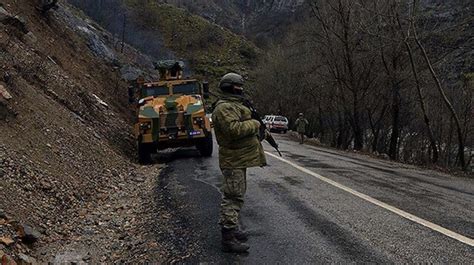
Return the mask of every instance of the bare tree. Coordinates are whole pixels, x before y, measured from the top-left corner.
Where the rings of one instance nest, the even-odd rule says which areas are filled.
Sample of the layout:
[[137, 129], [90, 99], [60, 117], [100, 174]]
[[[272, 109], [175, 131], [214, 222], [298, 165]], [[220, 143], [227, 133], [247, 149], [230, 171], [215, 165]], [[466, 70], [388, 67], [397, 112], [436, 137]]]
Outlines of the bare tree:
[[[458, 116], [452, 104], [448, 98], [434, 69], [424, 46], [418, 36], [415, 22], [411, 23], [411, 24], [415, 41], [419, 48], [422, 52], [425, 62], [428, 67], [433, 79], [434, 79], [437, 88], [446, 106], [449, 110], [455, 122], [458, 139], [458, 153], [460, 165], [462, 169], [466, 169], [466, 164], [464, 154], [464, 141], [463, 134], [460, 121]], [[418, 4], [417, 0], [413, 0], [413, 9], [415, 14]]]
[[[462, 16], [449, 16], [440, 22], [433, 8], [440, 9], [453, 6], [431, 6], [428, 2], [415, 13], [416, 1], [410, 0], [369, 1], [327, 0], [313, 0], [307, 2], [308, 10], [304, 21], [294, 26], [285, 41], [270, 51], [270, 55], [258, 72], [255, 97], [261, 108], [271, 111], [279, 110], [290, 118], [303, 108], [309, 115], [311, 133], [315, 133], [323, 144], [345, 149], [350, 148], [358, 150], [366, 147], [374, 152], [388, 154], [390, 158], [412, 163], [429, 163], [451, 166], [457, 163], [465, 169], [464, 149], [474, 146], [473, 91], [471, 77], [462, 78], [459, 63], [452, 63], [448, 60], [462, 60], [462, 50], [450, 44], [467, 40], [460, 34], [466, 27]], [[451, 28], [447, 38], [439, 38], [442, 29]], [[461, 14], [463, 9], [450, 9], [450, 13]]]

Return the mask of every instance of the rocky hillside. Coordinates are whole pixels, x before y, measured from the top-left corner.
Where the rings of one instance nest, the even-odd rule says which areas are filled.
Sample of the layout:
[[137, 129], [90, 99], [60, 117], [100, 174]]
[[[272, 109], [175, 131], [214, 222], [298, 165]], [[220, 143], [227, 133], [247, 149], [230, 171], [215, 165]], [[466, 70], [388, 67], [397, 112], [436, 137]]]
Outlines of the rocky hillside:
[[[41, 262], [75, 263], [124, 262], [165, 261], [188, 255], [182, 251], [194, 251], [194, 247], [181, 247], [190, 244], [182, 234], [187, 232], [181, 228], [176, 233], [172, 222], [174, 213], [164, 209], [157, 209], [160, 198], [152, 194], [157, 188], [155, 178], [159, 171], [159, 164], [145, 167], [135, 164], [133, 140], [131, 136], [132, 115], [127, 103], [127, 84], [125, 80], [149, 69], [151, 60], [126, 44], [122, 53], [113, 36], [69, 6], [63, 5], [46, 13], [39, 11], [34, 0], [5, 0], [0, 5], [0, 241], [0, 257], [2, 261], [14, 260], [28, 263], [34, 260]], [[184, 239], [176, 243], [172, 237], [159, 241], [154, 231], [169, 231]]]
[[422, 9], [425, 15], [421, 16], [419, 20], [421, 30], [427, 31], [422, 36], [428, 48], [428, 52], [439, 62], [436, 66], [438, 70], [449, 85], [454, 86], [461, 80], [467, 81], [472, 80], [474, 73], [474, 65], [472, 62], [474, 58], [474, 37], [474, 29], [472, 26], [472, 20], [473, 14], [472, 7], [472, 2], [467, 0], [446, 1], [434, 0], [422, 1]]
[[201, 0], [193, 1], [171, 0], [160, 0], [160, 2], [169, 3], [179, 7], [187, 9], [191, 13], [199, 15], [213, 22], [230, 29], [238, 34], [242, 34], [253, 40], [260, 46], [264, 47], [270, 42], [283, 36], [289, 24], [296, 19], [296, 13], [306, 0], [275, 0], [271, 1], [267, 0], [248, 1], [234, 0]]
[[188, 11], [169, 4], [160, 4], [155, 1], [133, 0], [84, 1], [70, 0], [68, 1], [80, 8], [99, 23], [119, 37], [124, 36], [127, 41], [145, 53], [157, 59], [170, 58], [178, 58], [186, 60], [193, 73], [208, 78], [212, 82], [228, 71], [236, 71], [245, 74], [255, 65], [261, 51], [251, 42], [227, 29], [210, 22], [202, 17], [192, 14]]

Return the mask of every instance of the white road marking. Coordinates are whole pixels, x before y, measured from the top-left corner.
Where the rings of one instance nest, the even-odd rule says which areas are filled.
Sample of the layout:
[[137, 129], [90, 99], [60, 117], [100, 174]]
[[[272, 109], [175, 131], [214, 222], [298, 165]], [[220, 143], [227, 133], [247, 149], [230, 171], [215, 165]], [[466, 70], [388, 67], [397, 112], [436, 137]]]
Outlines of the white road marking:
[[316, 178], [329, 184], [345, 191], [369, 202], [376, 205], [381, 207], [398, 215], [419, 224], [438, 232], [461, 242], [466, 244], [470, 246], [474, 246], [474, 240], [433, 223], [409, 213], [390, 205], [364, 194], [336, 182], [320, 175], [314, 172], [276, 155], [269, 152], [265, 151], [266, 154], [288, 164], [297, 169]]

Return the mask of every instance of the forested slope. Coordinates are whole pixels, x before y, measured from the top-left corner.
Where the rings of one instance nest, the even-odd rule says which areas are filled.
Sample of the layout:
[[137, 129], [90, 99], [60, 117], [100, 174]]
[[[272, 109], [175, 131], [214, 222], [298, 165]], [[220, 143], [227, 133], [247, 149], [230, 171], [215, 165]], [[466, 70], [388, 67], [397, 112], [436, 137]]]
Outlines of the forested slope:
[[[306, 1], [305, 22], [295, 24], [284, 42], [273, 47], [258, 73], [258, 91], [254, 96], [260, 107], [274, 113], [278, 112], [294, 118], [298, 112], [306, 112], [311, 124], [310, 133], [315, 135], [324, 144], [343, 149], [365, 150], [378, 154], [386, 153], [391, 159], [420, 164], [432, 164], [445, 167], [468, 168], [474, 144], [473, 131], [473, 48], [472, 12], [469, 1], [391, 1], [381, 3], [359, 1]], [[286, 102], [295, 102], [291, 106]]]

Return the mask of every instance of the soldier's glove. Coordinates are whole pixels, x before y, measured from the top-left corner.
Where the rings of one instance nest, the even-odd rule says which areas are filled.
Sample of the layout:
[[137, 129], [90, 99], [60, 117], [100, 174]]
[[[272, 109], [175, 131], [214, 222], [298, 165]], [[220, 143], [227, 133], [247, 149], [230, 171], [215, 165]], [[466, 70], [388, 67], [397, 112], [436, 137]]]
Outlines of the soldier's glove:
[[266, 139], [267, 137], [267, 131], [265, 127], [261, 126], [260, 125], [259, 132], [259, 140], [262, 141]]
[[257, 125], [259, 129], [257, 130], [259, 130], [258, 135], [259, 140], [261, 141], [265, 140], [266, 136], [266, 128], [263, 124], [262, 126], [262, 122], [256, 119], [253, 119], [253, 120]]
[[272, 138], [272, 136], [268, 129], [265, 129], [265, 140], [269, 140], [267, 139]]

